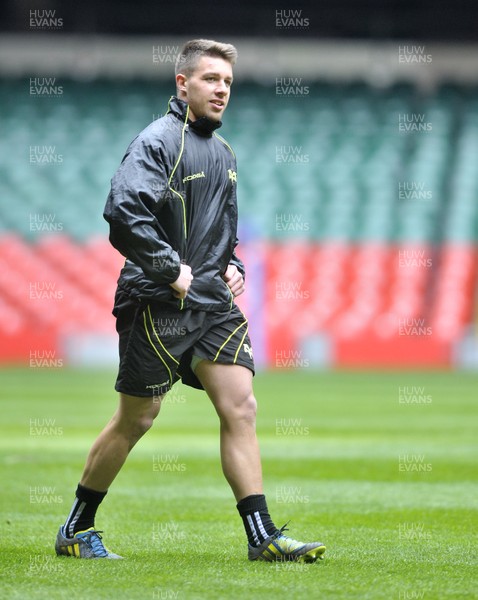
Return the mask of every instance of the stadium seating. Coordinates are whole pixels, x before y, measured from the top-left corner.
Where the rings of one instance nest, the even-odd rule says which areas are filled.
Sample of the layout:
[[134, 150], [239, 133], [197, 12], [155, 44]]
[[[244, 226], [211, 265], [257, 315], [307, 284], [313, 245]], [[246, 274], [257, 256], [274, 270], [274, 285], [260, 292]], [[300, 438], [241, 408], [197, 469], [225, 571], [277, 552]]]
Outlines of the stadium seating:
[[[255, 345], [259, 347], [259, 361], [274, 364], [276, 353], [300, 347], [307, 338], [326, 334], [337, 343], [336, 355], [347, 356], [345, 363], [355, 364], [347, 348], [357, 347], [360, 361], [376, 348], [396, 343], [400, 323], [417, 324], [434, 333], [429, 337], [449, 345], [461, 337], [474, 317], [478, 270], [478, 90], [446, 85], [423, 97], [410, 85], [397, 84], [385, 89], [359, 83], [343, 84], [311, 83], [307, 96], [277, 96], [274, 85], [236, 84], [221, 133], [232, 143], [238, 158], [241, 251], [248, 265], [247, 293], [241, 302], [250, 317]], [[6, 150], [0, 168], [0, 335], [13, 337], [26, 329], [53, 332], [57, 337], [79, 331], [111, 331], [111, 306], [117, 275], [123, 259], [107, 242], [108, 227], [101, 214], [111, 178], [133, 136], [164, 111], [172, 89], [160, 82], [61, 81], [62, 94], [42, 97], [30, 94], [27, 79], [0, 81], [2, 141]], [[422, 115], [428, 130], [419, 132], [400, 131], [399, 124], [402, 115]]]

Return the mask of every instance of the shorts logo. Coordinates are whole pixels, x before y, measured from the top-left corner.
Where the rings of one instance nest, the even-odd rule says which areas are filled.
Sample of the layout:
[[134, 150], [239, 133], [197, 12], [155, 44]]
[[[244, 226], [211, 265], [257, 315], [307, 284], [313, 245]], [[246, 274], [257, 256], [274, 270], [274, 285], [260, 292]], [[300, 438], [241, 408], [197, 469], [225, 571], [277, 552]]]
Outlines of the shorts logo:
[[251, 359], [253, 358], [253, 352], [251, 346], [247, 344], [244, 344], [243, 347], [244, 352], [248, 354]]
[[184, 183], [198, 178], [205, 178], [205, 175], [204, 171], [201, 172], [189, 175], [183, 178], [182, 182]]
[[237, 173], [234, 171], [230, 169], [228, 169], [228, 176], [232, 183], [236, 183], [237, 181]]
[[169, 380], [166, 380], [166, 381], [159, 384], [155, 384], [147, 385], [146, 388], [147, 389], [162, 387], [163, 386], [169, 384]]
[[151, 390], [153, 396], [157, 396], [161, 395], [165, 393], [165, 386], [169, 386], [169, 380], [166, 381], [159, 384], [154, 384], [145, 386], [146, 388]]

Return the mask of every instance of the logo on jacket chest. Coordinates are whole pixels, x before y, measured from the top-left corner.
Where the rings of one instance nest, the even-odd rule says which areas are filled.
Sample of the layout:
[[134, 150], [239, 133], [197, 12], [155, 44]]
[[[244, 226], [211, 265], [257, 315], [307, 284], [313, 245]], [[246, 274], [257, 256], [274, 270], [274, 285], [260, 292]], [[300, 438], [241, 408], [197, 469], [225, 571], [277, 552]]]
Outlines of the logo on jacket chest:
[[202, 172], [195, 173], [184, 177], [182, 181], [184, 183], [188, 181], [191, 181], [200, 178], [204, 178], [206, 177], [204, 171], [200, 171]]

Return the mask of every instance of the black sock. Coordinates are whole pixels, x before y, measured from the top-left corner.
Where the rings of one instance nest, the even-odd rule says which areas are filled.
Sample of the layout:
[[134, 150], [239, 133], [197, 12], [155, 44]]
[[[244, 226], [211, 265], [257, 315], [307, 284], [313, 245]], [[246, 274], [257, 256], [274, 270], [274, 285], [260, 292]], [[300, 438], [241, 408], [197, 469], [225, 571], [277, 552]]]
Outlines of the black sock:
[[260, 545], [266, 539], [278, 531], [269, 514], [266, 501], [265, 496], [261, 494], [251, 495], [239, 501], [237, 508], [243, 520], [244, 527], [247, 535], [249, 544], [256, 547]]
[[69, 515], [63, 527], [63, 532], [66, 537], [71, 538], [79, 531], [83, 531], [94, 526], [95, 515], [99, 505], [101, 503], [107, 492], [101, 492], [95, 491], [78, 484], [76, 492], [76, 497]]

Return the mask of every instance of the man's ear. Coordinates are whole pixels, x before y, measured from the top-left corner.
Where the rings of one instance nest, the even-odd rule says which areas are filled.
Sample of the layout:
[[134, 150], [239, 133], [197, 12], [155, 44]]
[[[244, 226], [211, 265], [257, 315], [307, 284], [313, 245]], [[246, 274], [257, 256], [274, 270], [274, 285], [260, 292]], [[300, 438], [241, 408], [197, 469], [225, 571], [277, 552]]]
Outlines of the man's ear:
[[178, 91], [183, 92], [185, 95], [187, 92], [186, 84], [187, 80], [187, 77], [183, 74], [180, 73], [176, 75], [176, 84]]

